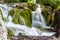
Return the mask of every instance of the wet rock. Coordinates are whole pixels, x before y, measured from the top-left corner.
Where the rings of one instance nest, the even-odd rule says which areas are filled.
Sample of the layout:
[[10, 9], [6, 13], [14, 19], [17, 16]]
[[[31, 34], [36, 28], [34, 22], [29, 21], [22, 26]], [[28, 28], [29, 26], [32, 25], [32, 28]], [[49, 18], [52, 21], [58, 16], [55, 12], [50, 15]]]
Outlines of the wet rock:
[[7, 31], [5, 26], [4, 25], [3, 21], [1, 17], [1, 14], [0, 17], [0, 40], [7, 40]]
[[57, 24], [56, 29], [56, 36], [59, 37], [60, 35], [60, 8], [56, 11], [55, 16], [55, 24]]
[[21, 36], [17, 37], [12, 37], [11, 40], [60, 40], [58, 38], [50, 36]]

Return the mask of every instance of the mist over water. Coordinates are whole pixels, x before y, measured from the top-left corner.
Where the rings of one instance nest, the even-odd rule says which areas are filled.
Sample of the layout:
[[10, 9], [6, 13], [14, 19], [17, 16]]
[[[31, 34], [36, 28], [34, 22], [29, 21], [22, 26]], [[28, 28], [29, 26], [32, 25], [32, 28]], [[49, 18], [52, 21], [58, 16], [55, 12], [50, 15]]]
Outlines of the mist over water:
[[8, 16], [8, 12], [13, 8], [11, 7], [10, 7], [6, 4], [0, 4], [0, 8], [4, 17], [9, 21], [7, 22], [5, 22], [5, 26], [11, 30], [13, 31], [15, 36], [18, 36], [19, 32], [20, 33], [23, 35], [36, 36], [45, 36], [43, 35], [48, 36], [48, 35], [51, 36], [56, 33], [52, 32], [43, 32], [38, 29], [40, 27], [47, 28], [51, 28], [47, 26], [43, 16], [41, 13], [41, 8], [39, 4], [36, 5], [38, 6], [36, 10], [37, 11], [32, 11], [32, 28], [27, 27], [25, 21], [22, 16], [20, 17], [23, 21], [24, 25], [18, 24], [14, 24], [12, 21], [13, 18], [10, 16]]

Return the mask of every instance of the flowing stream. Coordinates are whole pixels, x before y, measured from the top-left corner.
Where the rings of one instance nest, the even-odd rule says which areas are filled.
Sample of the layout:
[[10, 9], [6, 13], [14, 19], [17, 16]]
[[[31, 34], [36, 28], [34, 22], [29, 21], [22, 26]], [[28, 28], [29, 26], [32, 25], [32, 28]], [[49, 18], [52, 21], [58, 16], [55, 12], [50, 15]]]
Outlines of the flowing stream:
[[[43, 17], [41, 13], [41, 9], [39, 4], [37, 4], [38, 6], [35, 12], [34, 10], [32, 13], [32, 28], [27, 27], [23, 18], [21, 16], [21, 18], [24, 22], [25, 25], [15, 24], [12, 22], [12, 17], [10, 16], [8, 16], [9, 9], [10, 10], [13, 8], [6, 5], [8, 4], [0, 4], [0, 8], [2, 11], [3, 16], [8, 20], [9, 20], [9, 22], [5, 22], [5, 26], [14, 32], [15, 37], [16, 36], [20, 33], [23, 35], [36, 36], [49, 36], [47, 35], [51, 36], [56, 33], [54, 32], [43, 32], [38, 29], [38, 27], [49, 28], [51, 28], [47, 26]], [[8, 18], [7, 19], [7, 17], [8, 17]]]

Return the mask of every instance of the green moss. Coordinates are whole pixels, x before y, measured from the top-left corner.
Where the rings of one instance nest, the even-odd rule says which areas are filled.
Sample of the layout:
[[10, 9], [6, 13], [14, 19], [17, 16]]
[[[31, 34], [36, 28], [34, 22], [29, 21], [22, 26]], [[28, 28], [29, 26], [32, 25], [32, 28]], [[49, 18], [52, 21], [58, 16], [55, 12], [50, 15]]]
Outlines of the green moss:
[[35, 11], [37, 7], [37, 5], [32, 3], [27, 3], [29, 9], [32, 9], [30, 10]]
[[8, 29], [8, 36], [14, 36], [14, 34], [12, 30]]
[[47, 25], [49, 25], [51, 19], [52, 13], [52, 8], [49, 6], [43, 6], [42, 9], [42, 14], [44, 17]]
[[14, 9], [11, 9], [11, 11], [9, 11], [9, 14], [7, 14], [13, 16], [14, 14]]
[[[25, 21], [26, 25], [31, 28], [32, 27], [32, 10], [31, 9], [23, 9], [23, 10], [20, 10], [20, 8], [15, 8], [13, 9], [13, 12], [10, 12], [13, 18], [12, 22], [13, 21], [13, 23], [15, 23], [15, 24], [21, 24], [24, 25], [24, 21]], [[21, 18], [21, 17], [23, 17]], [[23, 20], [25, 20], [23, 21]], [[13, 14], [12, 14], [13, 13]], [[23, 18], [23, 19], [22, 19]]]
[[16, 8], [14, 10], [13, 8], [10, 12], [9, 10], [11, 16], [13, 17], [13, 22], [16, 24], [20, 23], [18, 21], [18, 20], [20, 17], [20, 9]]
[[19, 22], [19, 24], [24, 25], [24, 20], [21, 16], [18, 20]]
[[14, 10], [14, 16], [17, 18], [21, 17], [20, 16], [20, 9], [16, 8]]
[[19, 22], [18, 23], [18, 18], [13, 18], [13, 23], [18, 24]]
[[41, 27], [40, 30], [40, 31], [45, 32], [45, 29]]
[[29, 9], [24, 9], [21, 13], [20, 15], [24, 18], [25, 21], [27, 26], [31, 28], [32, 26], [32, 11]]

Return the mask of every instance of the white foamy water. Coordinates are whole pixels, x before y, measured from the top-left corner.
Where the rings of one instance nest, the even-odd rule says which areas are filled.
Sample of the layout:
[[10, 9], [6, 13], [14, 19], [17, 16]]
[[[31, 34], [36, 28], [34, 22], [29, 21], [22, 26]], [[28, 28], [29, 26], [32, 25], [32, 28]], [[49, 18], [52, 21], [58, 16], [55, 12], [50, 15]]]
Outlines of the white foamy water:
[[[0, 8], [2, 11], [4, 17], [5, 17], [10, 21], [6, 22], [5, 21], [5, 26], [14, 32], [15, 37], [16, 36], [20, 33], [22, 33], [22, 35], [37, 36], [39, 36], [43, 35], [42, 33], [44, 32], [42, 32], [38, 29], [35, 27], [39, 27], [37, 26], [45, 28], [49, 28], [51, 27], [47, 27], [44, 19], [41, 13], [41, 9], [39, 4], [37, 8], [35, 12], [34, 10], [32, 13], [32, 28], [27, 27], [25, 22], [23, 18], [21, 16], [21, 18], [23, 21], [25, 25], [15, 24], [12, 22], [12, 17], [10, 16], [8, 16], [9, 9], [10, 11], [12, 8], [7, 6], [6, 4], [0, 4]], [[52, 33], [48, 36], [52, 36], [54, 34]], [[48, 35], [45, 35], [45, 37], [46, 36]], [[48, 32], [45, 33], [44, 34], [45, 34]], [[48, 34], [49, 34], [50, 33], [48, 33]]]

